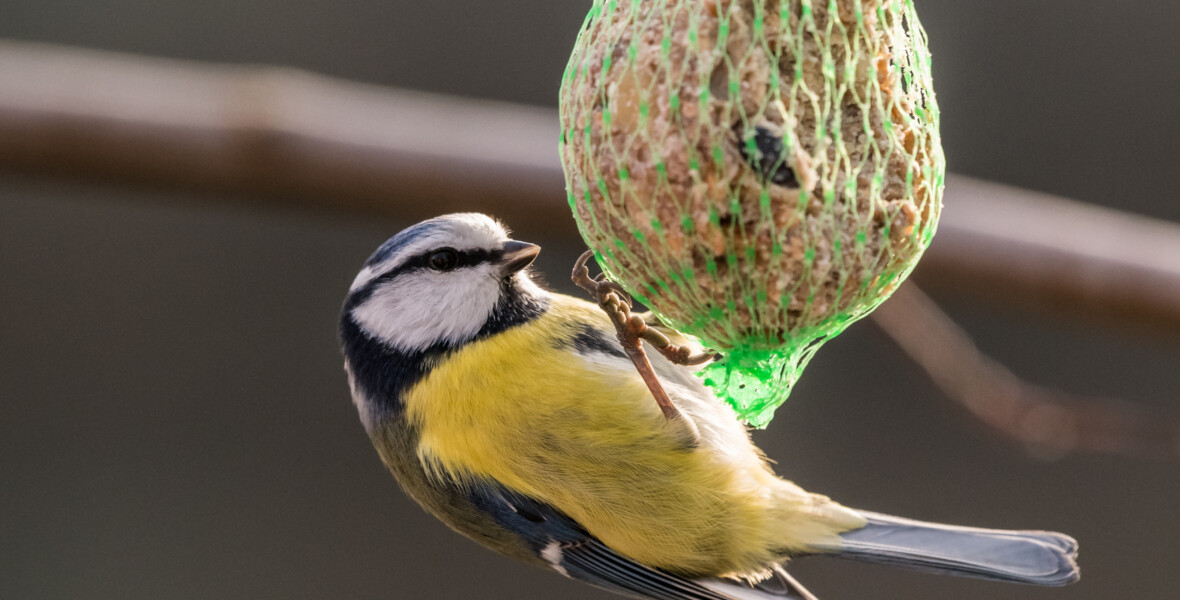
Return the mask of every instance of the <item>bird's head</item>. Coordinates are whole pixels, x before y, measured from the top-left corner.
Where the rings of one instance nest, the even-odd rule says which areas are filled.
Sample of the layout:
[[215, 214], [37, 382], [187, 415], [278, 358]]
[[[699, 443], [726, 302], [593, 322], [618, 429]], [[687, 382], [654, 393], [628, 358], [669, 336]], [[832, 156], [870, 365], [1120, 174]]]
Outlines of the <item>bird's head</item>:
[[536, 317], [547, 305], [546, 294], [532, 281], [526, 269], [539, 253], [539, 246], [510, 239], [504, 227], [490, 217], [476, 213], [457, 213], [430, 219], [403, 230], [379, 247], [368, 259], [350, 287], [342, 316], [342, 328], [352, 325], [367, 338], [394, 352], [405, 354], [453, 348]]

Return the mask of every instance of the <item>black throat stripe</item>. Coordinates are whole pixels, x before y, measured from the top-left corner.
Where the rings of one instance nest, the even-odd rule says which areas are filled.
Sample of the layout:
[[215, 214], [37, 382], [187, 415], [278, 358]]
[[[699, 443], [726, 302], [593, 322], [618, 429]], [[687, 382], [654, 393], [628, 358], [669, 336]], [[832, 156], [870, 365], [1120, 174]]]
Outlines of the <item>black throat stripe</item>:
[[[408, 352], [393, 348], [363, 332], [352, 316], [352, 310], [360, 304], [351, 300], [345, 304], [340, 320], [339, 331], [342, 350], [355, 382], [375, 417], [399, 417], [404, 409], [403, 394], [427, 375], [430, 370], [450, 354], [461, 347], [539, 318], [549, 307], [548, 297], [526, 293], [519, 289], [513, 276], [502, 281], [499, 301], [479, 331], [469, 339], [453, 343], [441, 342], [422, 350]], [[433, 310], [432, 306], [421, 310]]]

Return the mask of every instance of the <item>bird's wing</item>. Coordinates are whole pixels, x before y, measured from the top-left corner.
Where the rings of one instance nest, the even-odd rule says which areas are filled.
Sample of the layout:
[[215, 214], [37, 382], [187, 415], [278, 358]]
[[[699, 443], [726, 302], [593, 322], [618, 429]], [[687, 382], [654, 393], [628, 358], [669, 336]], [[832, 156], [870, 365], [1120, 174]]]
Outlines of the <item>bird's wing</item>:
[[573, 520], [559, 511], [543, 503], [493, 484], [478, 484], [470, 488], [471, 501], [502, 527], [523, 539], [544, 561], [561, 574], [619, 594], [640, 598], [662, 600], [815, 600], [782, 570], [776, 571], [775, 577], [767, 582], [752, 586], [732, 580], [715, 578], [692, 580], [662, 570], [644, 566], [617, 553], [592, 536]]

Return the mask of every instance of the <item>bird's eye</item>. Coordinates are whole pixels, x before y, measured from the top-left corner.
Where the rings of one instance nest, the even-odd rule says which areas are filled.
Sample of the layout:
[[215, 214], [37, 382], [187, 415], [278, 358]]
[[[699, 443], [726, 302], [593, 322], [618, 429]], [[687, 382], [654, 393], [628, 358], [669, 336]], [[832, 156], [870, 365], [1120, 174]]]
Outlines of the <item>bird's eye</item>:
[[458, 266], [459, 256], [456, 250], [449, 248], [443, 248], [432, 253], [428, 259], [428, 263], [431, 269], [438, 271], [450, 271], [454, 269]]

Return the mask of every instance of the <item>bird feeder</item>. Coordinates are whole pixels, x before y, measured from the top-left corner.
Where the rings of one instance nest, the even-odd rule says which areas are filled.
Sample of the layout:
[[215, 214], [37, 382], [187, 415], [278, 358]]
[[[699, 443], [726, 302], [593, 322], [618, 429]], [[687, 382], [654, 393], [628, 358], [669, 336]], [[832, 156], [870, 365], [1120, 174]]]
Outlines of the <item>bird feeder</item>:
[[765, 426], [819, 346], [882, 303], [910, 272], [934, 235], [940, 211], [945, 165], [938, 134], [939, 114], [932, 87], [926, 37], [909, 0], [595, 0], [578, 39], [561, 85], [561, 151], [570, 205], [582, 234], [605, 273], [651, 309], [667, 325], [694, 336], [723, 357], [698, 372], [750, 425]]

